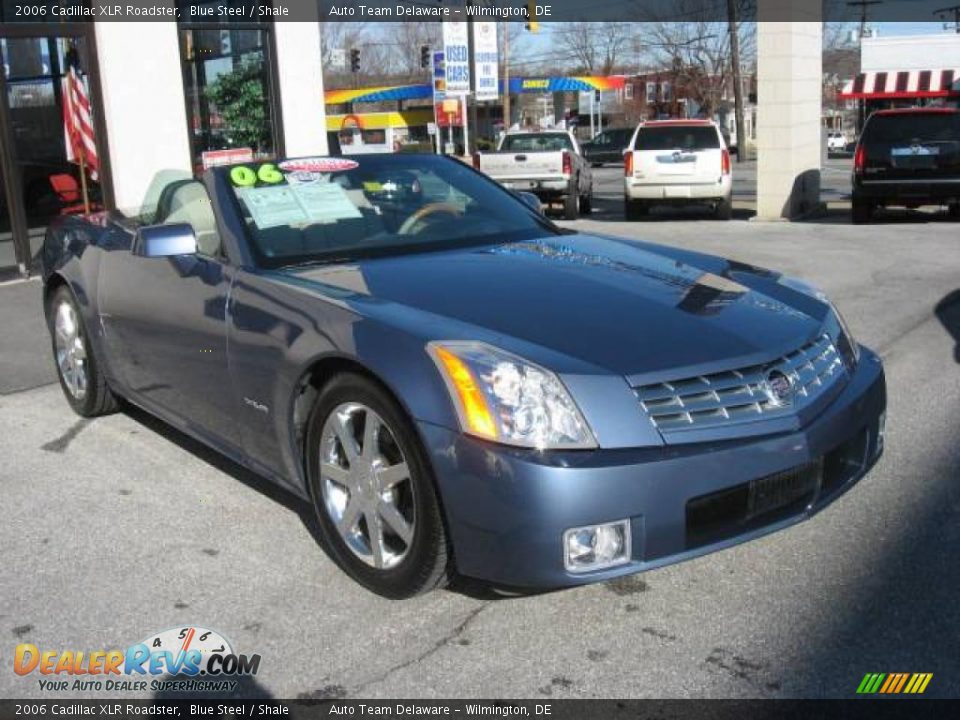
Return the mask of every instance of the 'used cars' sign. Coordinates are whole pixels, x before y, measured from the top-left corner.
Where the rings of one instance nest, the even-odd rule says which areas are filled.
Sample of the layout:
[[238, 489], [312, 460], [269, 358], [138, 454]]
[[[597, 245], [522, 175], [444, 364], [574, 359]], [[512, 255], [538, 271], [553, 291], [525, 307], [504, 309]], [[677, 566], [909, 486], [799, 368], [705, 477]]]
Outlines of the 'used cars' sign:
[[467, 94], [470, 90], [470, 77], [468, 39], [468, 24], [464, 22], [451, 22], [442, 22], [443, 31], [446, 90], [446, 94]]

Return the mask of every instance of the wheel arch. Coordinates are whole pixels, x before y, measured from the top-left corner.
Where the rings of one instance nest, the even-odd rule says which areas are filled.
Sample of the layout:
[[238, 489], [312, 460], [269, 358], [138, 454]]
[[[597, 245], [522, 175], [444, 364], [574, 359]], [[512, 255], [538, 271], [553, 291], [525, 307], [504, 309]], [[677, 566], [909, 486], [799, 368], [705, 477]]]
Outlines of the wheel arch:
[[[288, 414], [288, 422], [297, 466], [302, 474], [305, 492], [309, 493], [306, 445], [307, 433], [310, 418], [322, 388], [338, 374], [353, 373], [362, 376], [379, 386], [389, 397], [395, 401], [413, 427], [418, 438], [414, 413], [399, 393], [390, 383], [369, 367], [354, 357], [339, 353], [331, 353], [314, 359], [304, 368], [295, 384]], [[424, 453], [429, 464], [429, 456]]]
[[45, 317], [49, 317], [50, 303], [53, 296], [60, 287], [67, 287], [73, 292], [71, 285], [67, 280], [59, 271], [55, 271], [45, 280], [43, 288], [43, 306]]
[[340, 373], [354, 373], [369, 380], [378, 386], [395, 402], [410, 424], [415, 438], [420, 444], [420, 450], [428, 470], [428, 480], [432, 485], [448, 541], [448, 550], [456, 567], [455, 553], [444, 500], [433, 462], [418, 428], [414, 413], [398, 392], [378, 373], [352, 356], [336, 353], [317, 357], [307, 365], [296, 383], [289, 413], [290, 433], [297, 466], [302, 475], [303, 487], [306, 497], [310, 498], [308, 458], [306, 446], [310, 420], [322, 388]]

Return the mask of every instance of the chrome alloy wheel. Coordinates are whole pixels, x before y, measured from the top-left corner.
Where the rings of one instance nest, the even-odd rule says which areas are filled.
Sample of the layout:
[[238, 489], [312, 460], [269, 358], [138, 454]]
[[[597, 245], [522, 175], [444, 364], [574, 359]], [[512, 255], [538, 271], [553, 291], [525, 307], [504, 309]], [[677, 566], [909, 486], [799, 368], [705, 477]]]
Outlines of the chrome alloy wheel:
[[326, 419], [322, 430], [320, 444], [320, 481], [325, 509], [341, 537], [353, 554], [370, 566], [384, 570], [392, 568], [399, 564], [409, 552], [413, 541], [416, 522], [414, 488], [408, 464], [391, 429], [380, 416], [367, 406], [357, 403], [344, 403], [335, 408]]
[[54, 317], [54, 333], [58, 370], [68, 392], [76, 400], [80, 401], [86, 396], [88, 383], [86, 350], [78, 317], [74, 308], [69, 302], [64, 300], [57, 305]]

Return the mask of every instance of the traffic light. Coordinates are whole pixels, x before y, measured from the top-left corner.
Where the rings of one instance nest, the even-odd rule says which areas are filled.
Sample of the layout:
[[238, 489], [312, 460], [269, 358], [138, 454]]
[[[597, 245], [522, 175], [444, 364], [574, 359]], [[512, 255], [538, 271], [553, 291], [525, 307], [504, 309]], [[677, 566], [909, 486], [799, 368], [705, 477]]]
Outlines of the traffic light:
[[350, 49], [350, 70], [355, 73], [359, 71], [360, 67], [360, 53], [359, 49]]
[[536, 9], [537, 7], [536, 0], [528, 0], [527, 4], [528, 16], [528, 21], [525, 25], [525, 28], [532, 33], [537, 33], [539, 30], [539, 23], [537, 20]]
[[426, 45], [422, 45], [420, 48], [420, 66], [423, 70], [430, 67], [430, 47]]

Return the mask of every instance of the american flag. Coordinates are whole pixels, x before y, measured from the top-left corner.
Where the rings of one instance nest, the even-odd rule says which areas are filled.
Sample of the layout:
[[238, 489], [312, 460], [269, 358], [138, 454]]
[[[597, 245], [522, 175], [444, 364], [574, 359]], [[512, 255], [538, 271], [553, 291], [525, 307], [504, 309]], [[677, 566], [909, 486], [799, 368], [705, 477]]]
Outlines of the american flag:
[[93, 180], [98, 180], [99, 162], [91, 116], [90, 103], [84, 79], [80, 75], [78, 67], [78, 53], [72, 47], [66, 54], [67, 71], [62, 80], [62, 103], [67, 161], [81, 163], [85, 166]]

